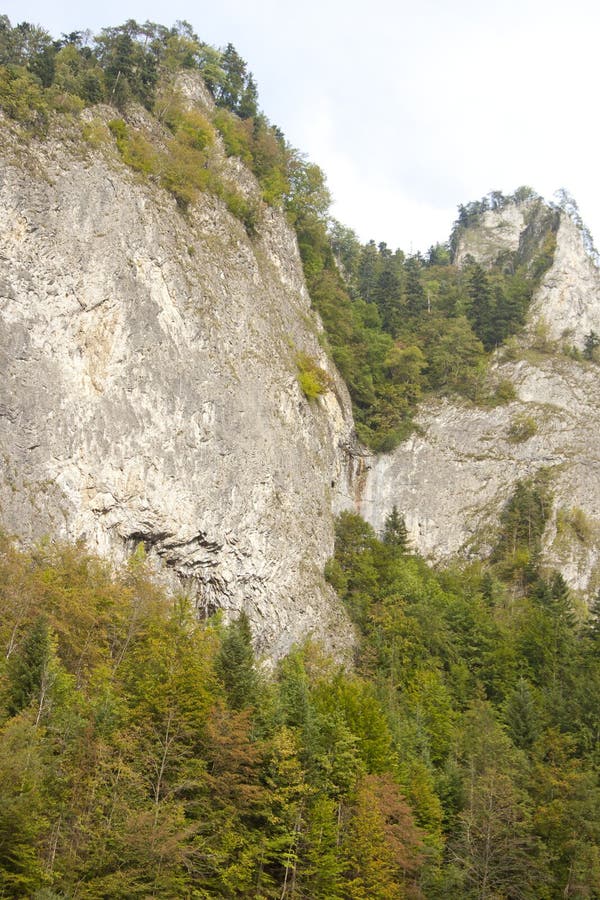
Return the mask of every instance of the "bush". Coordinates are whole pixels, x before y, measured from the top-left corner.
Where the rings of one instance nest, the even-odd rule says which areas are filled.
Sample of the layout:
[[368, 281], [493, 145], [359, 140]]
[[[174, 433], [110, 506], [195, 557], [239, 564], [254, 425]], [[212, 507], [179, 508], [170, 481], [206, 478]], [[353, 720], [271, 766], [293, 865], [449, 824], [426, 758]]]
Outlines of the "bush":
[[211, 125], [199, 112], [186, 113], [179, 111], [170, 120], [177, 134], [168, 144], [166, 152], [158, 152], [141, 132], [130, 128], [123, 119], [112, 119], [108, 124], [124, 162], [133, 169], [147, 176], [159, 174], [161, 185], [174, 196], [179, 207], [184, 210], [196, 199], [199, 192], [208, 191], [223, 200], [229, 212], [241, 221], [250, 236], [256, 233], [260, 211], [257, 203], [231, 188], [225, 186], [218, 176], [209, 166], [205, 150], [215, 138]]
[[214, 143], [215, 131], [206, 117], [196, 110], [184, 110], [177, 107], [166, 116], [166, 123], [179, 142], [195, 150], [203, 151]]
[[542, 316], [535, 324], [532, 335], [531, 343], [531, 347], [541, 353], [553, 353], [556, 349], [556, 343], [550, 337], [550, 325]]
[[94, 147], [101, 147], [106, 141], [108, 136], [107, 135], [105, 124], [99, 119], [95, 118], [88, 122], [83, 123], [82, 134], [85, 141]]
[[180, 208], [185, 208], [196, 199], [197, 191], [205, 191], [214, 185], [214, 177], [206, 166], [206, 160], [204, 154], [173, 139], [168, 146], [168, 152], [162, 157], [161, 184], [174, 196]]
[[246, 163], [251, 165], [252, 159], [249, 140], [241, 120], [225, 109], [219, 109], [215, 114], [213, 120], [214, 124], [221, 135], [227, 156], [238, 156]]
[[61, 113], [78, 115], [85, 107], [85, 104], [81, 97], [69, 92], [59, 90], [53, 86], [45, 93], [53, 109]]
[[222, 195], [229, 212], [241, 221], [250, 236], [256, 234], [259, 217], [259, 209], [256, 203], [251, 200], [246, 199], [243, 195], [236, 191], [228, 189], [224, 189]]
[[592, 533], [592, 526], [584, 511], [578, 507], [574, 507], [569, 509], [562, 508], [557, 511], [556, 522], [557, 534], [564, 534], [570, 531], [577, 539], [580, 543], [585, 544], [590, 540]]
[[107, 123], [111, 133], [115, 136], [117, 147], [125, 163], [136, 171], [146, 175], [155, 174], [159, 169], [159, 157], [149, 141], [138, 131], [130, 130], [122, 119], [116, 119]]
[[0, 107], [10, 118], [28, 125], [46, 125], [49, 111], [49, 106], [44, 90], [33, 76], [28, 73], [25, 69], [14, 67], [9, 68], [0, 66]]
[[532, 437], [537, 433], [537, 422], [530, 416], [522, 414], [515, 417], [512, 422], [508, 431], [508, 440], [512, 443], [521, 443], [526, 441]]
[[325, 393], [331, 387], [331, 382], [328, 375], [317, 363], [312, 357], [302, 351], [296, 354], [296, 363], [298, 370], [298, 382], [303, 393], [307, 399], [312, 400]]
[[497, 385], [494, 392], [494, 400], [499, 405], [509, 403], [517, 398], [517, 394], [513, 383], [507, 379], [503, 379]]

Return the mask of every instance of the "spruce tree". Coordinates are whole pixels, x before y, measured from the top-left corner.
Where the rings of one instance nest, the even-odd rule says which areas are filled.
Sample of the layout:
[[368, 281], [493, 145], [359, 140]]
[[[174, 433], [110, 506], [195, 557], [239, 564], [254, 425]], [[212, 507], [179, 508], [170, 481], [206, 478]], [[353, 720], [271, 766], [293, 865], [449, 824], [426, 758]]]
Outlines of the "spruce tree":
[[397, 549], [403, 552], [407, 552], [409, 548], [409, 537], [404, 517], [399, 512], [395, 504], [386, 518], [382, 538], [384, 544]]
[[600, 345], [600, 338], [596, 332], [593, 329], [585, 336], [583, 354], [586, 359], [593, 360], [596, 358], [596, 353], [597, 349]]
[[39, 699], [47, 672], [51, 656], [51, 647], [50, 634], [47, 620], [43, 617], [39, 617], [28, 630], [22, 645], [9, 659], [8, 673], [9, 691], [8, 711], [10, 715], [16, 715], [33, 701]]
[[406, 306], [409, 313], [415, 317], [421, 315], [427, 308], [427, 300], [420, 276], [420, 265], [417, 257], [410, 257], [405, 264], [406, 278]]
[[483, 344], [485, 349], [489, 350], [493, 346], [495, 341], [493, 317], [494, 313], [492, 294], [487, 274], [479, 264], [474, 264], [470, 270], [467, 291], [470, 301], [468, 316], [474, 331]]
[[249, 620], [245, 612], [241, 612], [238, 618], [227, 627], [216, 663], [217, 672], [224, 685], [229, 705], [235, 710], [240, 710], [254, 705], [257, 697], [257, 679]]

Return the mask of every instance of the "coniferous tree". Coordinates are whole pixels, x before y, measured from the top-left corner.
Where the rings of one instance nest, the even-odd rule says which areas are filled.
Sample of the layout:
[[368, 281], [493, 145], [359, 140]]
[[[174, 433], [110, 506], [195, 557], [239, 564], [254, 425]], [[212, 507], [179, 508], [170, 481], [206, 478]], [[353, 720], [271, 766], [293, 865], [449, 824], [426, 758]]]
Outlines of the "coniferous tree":
[[406, 262], [405, 266], [406, 278], [405, 292], [406, 300], [406, 306], [408, 313], [414, 317], [420, 316], [426, 310], [428, 305], [426, 296], [420, 276], [421, 268], [417, 257], [410, 257]]
[[473, 264], [470, 268], [467, 286], [467, 291], [470, 301], [468, 315], [475, 333], [486, 349], [490, 349], [494, 344], [493, 309], [492, 293], [487, 275], [481, 265]]
[[217, 104], [234, 112], [238, 112], [247, 82], [247, 65], [233, 45], [229, 43], [222, 54], [221, 59], [221, 66], [225, 74], [223, 82], [220, 86], [217, 95]]
[[395, 503], [386, 518], [382, 537], [383, 543], [404, 553], [409, 549], [409, 537], [404, 517], [399, 513]]
[[576, 621], [572, 606], [570, 590], [563, 576], [560, 572], [556, 572], [553, 577], [550, 586], [551, 608], [552, 614], [561, 624], [571, 628], [574, 626]]
[[393, 336], [397, 334], [405, 317], [401, 283], [396, 273], [390, 268], [385, 267], [379, 275], [372, 291], [372, 299], [377, 305], [381, 314], [383, 328]]
[[258, 89], [255, 81], [251, 73], [247, 77], [245, 86], [242, 91], [238, 106], [237, 112], [240, 118], [244, 119], [256, 117], [258, 113]]
[[257, 700], [258, 678], [255, 666], [252, 638], [248, 617], [245, 612], [241, 612], [238, 618], [227, 626], [216, 662], [216, 669], [224, 685], [229, 704], [235, 710], [241, 710], [254, 705]]
[[592, 600], [589, 607], [589, 613], [587, 633], [590, 639], [595, 643], [600, 644], [600, 591], [599, 591]]
[[367, 302], [372, 302], [376, 288], [378, 273], [378, 257], [377, 248], [374, 241], [370, 240], [367, 244], [363, 246], [358, 265], [358, 280], [360, 296]]
[[505, 712], [505, 717], [510, 734], [516, 747], [524, 749], [532, 746], [539, 735], [541, 728], [540, 716], [532, 694], [531, 686], [522, 676], [515, 686], [506, 703]]
[[9, 687], [8, 713], [14, 716], [34, 701], [39, 705], [42, 692], [47, 689], [47, 683], [52, 652], [49, 626], [47, 620], [44, 616], [39, 616], [30, 628], [24, 639], [21, 647], [11, 655], [8, 669]]
[[597, 354], [597, 350], [600, 345], [600, 338], [593, 329], [585, 336], [583, 353], [584, 357], [589, 360], [595, 360]]

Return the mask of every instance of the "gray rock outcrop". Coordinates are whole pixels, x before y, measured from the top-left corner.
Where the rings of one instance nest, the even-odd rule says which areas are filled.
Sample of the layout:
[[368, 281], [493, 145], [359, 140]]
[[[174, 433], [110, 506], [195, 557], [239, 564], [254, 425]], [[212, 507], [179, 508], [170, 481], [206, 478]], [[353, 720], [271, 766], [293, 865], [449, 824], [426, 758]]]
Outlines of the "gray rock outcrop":
[[[125, 168], [114, 149], [85, 150], [82, 143], [48, 140], [22, 148], [6, 125], [0, 168], [0, 514], [3, 528], [29, 542], [45, 535], [84, 542], [97, 552], [122, 560], [141, 541], [166, 576], [185, 588], [202, 610], [248, 611], [260, 647], [276, 656], [308, 634], [326, 635], [330, 645], [341, 647], [348, 643], [349, 629], [321, 572], [333, 549], [333, 507], [350, 504], [346, 447], [353, 441], [353, 425], [347, 391], [319, 345], [320, 322], [310, 308], [295, 237], [282, 215], [265, 207], [259, 236], [251, 238], [222, 202], [205, 194], [185, 218], [169, 194]], [[305, 351], [330, 373], [332, 389], [309, 403], [297, 383], [296, 352]], [[244, 170], [245, 190], [258, 190], [250, 174]]]
[[[512, 381], [518, 399], [491, 409], [448, 400], [422, 405], [418, 431], [393, 453], [375, 458], [356, 446], [348, 392], [320, 344], [321, 323], [310, 306], [295, 237], [282, 215], [264, 206], [258, 234], [251, 237], [221, 201], [205, 193], [184, 217], [169, 194], [124, 166], [110, 139], [86, 145], [78, 132], [71, 143], [62, 136], [25, 145], [6, 122], [0, 166], [0, 523], [26, 543], [46, 536], [85, 541], [90, 548], [119, 562], [141, 543], [166, 581], [188, 593], [202, 611], [248, 612], [260, 648], [275, 657], [311, 632], [342, 652], [351, 640], [348, 624], [322, 571], [333, 550], [333, 515], [344, 508], [357, 508], [379, 531], [394, 503], [404, 515], [415, 547], [434, 560], [488, 553], [494, 542], [499, 516], [517, 481], [549, 468], [555, 501], [544, 543], [545, 561], [561, 568], [570, 584], [586, 594], [600, 586], [600, 409], [597, 399], [597, 366], [572, 355], [592, 329], [600, 333], [600, 276], [573, 221], [561, 215], [553, 261], [533, 299], [526, 334], [510, 351], [498, 351], [490, 379]], [[478, 227], [463, 233], [457, 259], [475, 258], [486, 266], [500, 258], [523, 260], [555, 212], [534, 203], [485, 213]], [[297, 353], [305, 353], [329, 374], [330, 390], [312, 402], [306, 399], [298, 384]], [[258, 185], [239, 160], [227, 159], [218, 141], [214, 150], [223, 175], [245, 197], [259, 201]], [[211, 103], [198, 80], [183, 78], [179, 87], [190, 103]], [[107, 138], [108, 109], [88, 123]]]

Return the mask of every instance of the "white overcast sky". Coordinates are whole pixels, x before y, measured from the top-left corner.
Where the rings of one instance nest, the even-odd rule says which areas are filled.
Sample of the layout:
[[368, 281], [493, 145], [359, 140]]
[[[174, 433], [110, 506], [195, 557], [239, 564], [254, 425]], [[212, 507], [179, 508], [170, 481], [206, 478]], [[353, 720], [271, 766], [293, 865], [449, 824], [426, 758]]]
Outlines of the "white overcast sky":
[[501, 0], [405, 0], [370, 2], [347, 0], [215, 0], [209, 4], [184, 0], [108, 0], [91, 4], [21, 0], [0, 5], [13, 24], [25, 20], [44, 26], [53, 34], [120, 24], [130, 18], [170, 25], [179, 19], [188, 19], [201, 39], [220, 47], [231, 41], [246, 60], [258, 83], [261, 106], [270, 120], [281, 127], [289, 141], [324, 168], [334, 199], [333, 214], [365, 240], [371, 238], [413, 252], [447, 239], [459, 203], [477, 199], [491, 190], [511, 191], [526, 183], [549, 199], [562, 186], [575, 196], [584, 220], [600, 244], [600, 132], [597, 89], [600, 34], [600, 5], [590, 0]]

